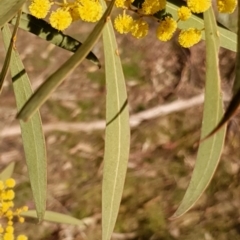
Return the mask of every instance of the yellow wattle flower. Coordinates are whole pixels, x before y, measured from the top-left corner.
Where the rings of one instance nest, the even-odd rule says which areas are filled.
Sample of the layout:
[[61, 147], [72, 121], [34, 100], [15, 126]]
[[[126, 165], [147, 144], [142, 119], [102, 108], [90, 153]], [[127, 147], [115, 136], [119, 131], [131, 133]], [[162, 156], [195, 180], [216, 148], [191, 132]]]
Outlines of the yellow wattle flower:
[[187, 48], [191, 47], [196, 44], [201, 40], [201, 30], [199, 30], [195, 28], [190, 28], [186, 30], [181, 30], [180, 35], [179, 33], [178, 41], [181, 46]]
[[187, 0], [187, 5], [190, 9], [192, 12], [197, 13], [201, 13], [206, 11], [211, 5], [211, 0]]
[[222, 13], [233, 13], [233, 12], [235, 9], [237, 5], [237, 0], [217, 0], [217, 7], [219, 12]]
[[37, 18], [42, 19], [40, 18], [45, 18], [48, 13], [48, 12], [50, 9], [51, 8], [51, 4], [49, 0], [33, 0], [29, 7], [29, 10], [31, 14]]
[[51, 14], [49, 20], [52, 27], [58, 30], [62, 31], [69, 27], [72, 22], [72, 18], [70, 13], [67, 10], [60, 8], [53, 12]]
[[191, 10], [187, 7], [185, 6], [183, 6], [179, 8], [177, 12], [178, 13], [178, 17], [181, 21], [185, 21], [190, 18], [191, 14]]
[[138, 19], [140, 20], [134, 20], [131, 27], [131, 34], [135, 37], [139, 39], [139, 38], [143, 38], [144, 37], [148, 34], [149, 28], [149, 26], [147, 22], [142, 19]]
[[177, 23], [172, 17], [168, 16], [163, 19], [165, 20], [160, 21], [160, 23], [157, 29], [157, 30], [156, 34], [158, 39], [161, 41], [167, 41], [171, 39], [173, 35], [177, 28]]
[[98, 1], [90, 0], [85, 0], [80, 4], [79, 5], [78, 10], [80, 18], [84, 21], [89, 22], [95, 22], [99, 20], [101, 18], [103, 10], [101, 5]]
[[145, 0], [142, 5], [142, 9], [143, 13], [148, 15], [152, 15], [158, 12], [159, 11], [164, 10], [166, 7], [166, 0]]
[[114, 22], [114, 26], [117, 31], [122, 34], [129, 33], [131, 31], [132, 23], [133, 23], [133, 19], [130, 15], [126, 15], [124, 12], [122, 15], [120, 14], [115, 18]]
[[[13, 218], [16, 217], [19, 219], [19, 222], [24, 222], [24, 218], [19, 215], [23, 212], [28, 210], [28, 207], [26, 206], [23, 207], [15, 210], [13, 210], [14, 205], [13, 200], [15, 196], [15, 192], [14, 192], [13, 188], [15, 185], [15, 180], [11, 178], [10, 178], [5, 181], [0, 181], [0, 187], [1, 185], [0, 192], [0, 219], [2, 223], [1, 225], [0, 223], [0, 239], [5, 240], [14, 240], [15, 238], [14, 233], [14, 227]], [[15, 239], [19, 240], [27, 240], [27, 237], [24, 235], [20, 235]]]

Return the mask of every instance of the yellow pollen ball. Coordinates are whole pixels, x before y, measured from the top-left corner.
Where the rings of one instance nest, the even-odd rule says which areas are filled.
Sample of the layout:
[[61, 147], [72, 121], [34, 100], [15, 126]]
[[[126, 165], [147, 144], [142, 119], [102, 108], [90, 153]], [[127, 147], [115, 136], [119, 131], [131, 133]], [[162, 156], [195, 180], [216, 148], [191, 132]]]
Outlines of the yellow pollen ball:
[[24, 223], [25, 221], [26, 220], [22, 217], [19, 217], [19, 221], [20, 223]]
[[235, 9], [237, 5], [237, 0], [217, 0], [217, 7], [219, 12], [222, 13], [233, 13], [233, 12]]
[[191, 47], [196, 44], [201, 40], [201, 30], [199, 30], [194, 28], [190, 28], [186, 30], [181, 30], [181, 31], [178, 38], [179, 44], [184, 47], [187, 48]]
[[122, 34], [129, 33], [131, 30], [132, 25], [133, 21], [133, 19], [130, 15], [126, 15], [124, 12], [123, 15], [120, 15], [120, 14], [115, 18], [114, 22], [114, 26], [117, 31]]
[[11, 226], [7, 226], [5, 230], [7, 231], [5, 232], [12, 233], [14, 232], [14, 228]]
[[15, 181], [13, 178], [10, 178], [6, 180], [5, 183], [6, 187], [11, 188], [15, 187], [16, 182]]
[[157, 34], [156, 32], [157, 38], [161, 41], [167, 41], [171, 39], [173, 35], [177, 28], [177, 23], [172, 17], [167, 16], [164, 20], [160, 21], [160, 24], [157, 29]]
[[78, 8], [78, 10], [80, 17], [83, 21], [90, 22], [95, 22], [99, 20], [101, 18], [102, 14], [102, 8], [101, 4], [97, 1], [91, 0], [84, 0], [80, 5]]
[[7, 190], [6, 195], [7, 193], [7, 199], [9, 200], [13, 200], [15, 198], [15, 194], [13, 190]]
[[211, 0], [187, 0], [187, 5], [190, 9], [192, 12], [197, 13], [201, 13], [206, 11], [211, 5]]
[[159, 11], [164, 10], [166, 7], [166, 0], [145, 0], [142, 5], [142, 9], [143, 13], [148, 15], [152, 15], [158, 12]]
[[178, 18], [183, 21], [185, 21], [190, 18], [191, 14], [191, 10], [187, 7], [183, 6], [179, 8], [177, 14], [178, 12]]
[[27, 240], [28, 238], [24, 235], [19, 235], [17, 238], [17, 240]]
[[147, 22], [141, 19], [137, 20], [134, 20], [131, 27], [131, 34], [135, 37], [139, 39], [139, 38], [143, 38], [144, 37], [148, 34], [149, 26]]
[[72, 19], [71, 14], [67, 11], [63, 9], [59, 8], [59, 9], [51, 14], [49, 19], [51, 26], [58, 30], [62, 31], [66, 29], [72, 23]]
[[14, 240], [14, 235], [11, 233], [5, 233], [3, 236], [3, 240]]
[[7, 225], [8, 223], [8, 226], [12, 226], [13, 225], [13, 221], [8, 221]]
[[31, 14], [37, 18], [45, 18], [47, 14], [51, 7], [51, 4], [49, 0], [33, 0], [29, 7], [29, 10]]

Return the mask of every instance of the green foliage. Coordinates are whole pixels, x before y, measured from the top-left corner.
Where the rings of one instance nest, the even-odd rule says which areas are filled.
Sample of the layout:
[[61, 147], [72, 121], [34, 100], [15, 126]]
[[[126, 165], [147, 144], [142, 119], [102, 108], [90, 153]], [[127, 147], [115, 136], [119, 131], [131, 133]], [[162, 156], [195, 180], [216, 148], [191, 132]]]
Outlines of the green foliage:
[[[115, 39], [114, 32], [111, 22], [109, 20], [103, 32], [104, 55], [105, 59], [106, 85], [107, 94], [106, 99], [106, 128], [105, 141], [104, 164], [103, 182], [102, 207], [102, 238], [107, 240], [110, 239], [114, 228], [118, 213], [124, 185], [128, 162], [129, 154], [130, 136], [129, 115], [127, 95], [124, 77], [119, 55], [117, 52], [117, 44]], [[103, 5], [104, 1], [102, 1]]]
[[[63, 214], [51, 211], [46, 211], [44, 216], [43, 220], [56, 223], [66, 224], [75, 225], [80, 226], [78, 227], [84, 226], [84, 222], [80, 220], [65, 214]], [[29, 210], [29, 211], [21, 213], [22, 216], [30, 218], [34, 218], [34, 219], [38, 218], [36, 211], [33, 210]]]
[[[36, 210], [40, 221], [43, 219], [46, 206], [46, 199], [47, 177], [46, 170], [47, 172], [47, 159], [46, 154], [45, 139], [43, 134], [42, 127], [41, 118], [38, 110], [31, 119], [26, 123], [20, 121], [21, 130], [26, 160], [28, 168], [28, 171], [32, 189], [36, 207]], [[19, 55], [15, 49], [12, 55], [10, 67], [13, 84], [13, 87], [17, 105], [17, 109], [19, 110], [30, 96], [31, 96], [32, 92], [31, 85], [29, 79]], [[2, 31], [3, 35], [4, 42], [6, 49], [10, 42], [11, 34], [8, 25], [5, 25]]]
[[0, 179], [3, 181], [11, 177], [13, 173], [15, 165], [15, 164], [16, 163], [12, 162], [6, 166], [5, 169], [4, 168], [0, 174]]
[[0, 3], [0, 28], [15, 16], [19, 10], [23, 5], [26, 1], [27, 0], [1, 0]]
[[106, 23], [106, 19], [111, 12], [115, 1], [112, 1], [105, 13], [101, 19], [95, 27], [92, 32], [80, 48], [76, 51], [74, 55], [67, 60], [63, 65], [44, 82], [31, 97], [24, 105], [19, 112], [17, 118], [21, 119], [25, 121], [29, 119], [40, 106], [47, 100], [50, 95], [62, 82], [77, 66], [81, 63], [91, 50], [94, 45], [97, 41]]
[[[206, 74], [205, 97], [203, 119], [201, 135], [202, 138], [206, 136], [217, 124], [223, 116], [223, 107], [220, 84], [220, 79], [218, 62], [219, 40], [216, 23], [214, 16], [213, 10], [210, 9], [204, 13], [206, 44]], [[212, 137], [200, 143], [196, 162], [191, 181], [180, 205], [172, 217], [172, 218], [176, 218], [182, 215], [190, 209], [203, 193], [212, 178], [220, 159], [221, 154], [225, 137], [225, 133], [226, 127]]]
[[[102, 187], [102, 240], [110, 240], [116, 223], [124, 187], [128, 163], [130, 144], [130, 130], [128, 100], [124, 76], [114, 32], [110, 18], [115, 1], [113, 0], [105, 7], [105, 1], [101, 0], [102, 4], [106, 10], [83, 44], [77, 40], [55, 29], [45, 21], [26, 13], [20, 13], [21, 8], [25, 1], [0, 0], [0, 25], [3, 38], [3, 44], [7, 52], [3, 67], [0, 76], [0, 91], [9, 68], [10, 68], [13, 86], [21, 130], [24, 149], [32, 191], [37, 211], [29, 211], [21, 215], [38, 219], [39, 221], [43, 220], [82, 226], [83, 222], [70, 216], [50, 211], [46, 211], [47, 167], [46, 149], [39, 109], [56, 89], [79, 65], [86, 58], [100, 67], [100, 61], [91, 51], [103, 33], [103, 40], [106, 89], [106, 123], [103, 180]], [[233, 51], [237, 51], [238, 56], [237, 69], [240, 65], [239, 57], [240, 47], [236, 45], [240, 40], [239, 34], [234, 33], [217, 23], [212, 8], [211, 8], [202, 15], [192, 15], [189, 21], [179, 23], [183, 30], [193, 26], [199, 29], [204, 29], [203, 39], [206, 43], [206, 77], [204, 109], [202, 123], [201, 138], [205, 140], [200, 142], [196, 163], [191, 180], [181, 203], [177, 210], [172, 217], [172, 219], [179, 217], [184, 214], [196, 203], [207, 187], [211, 180], [218, 165], [223, 147], [227, 122], [239, 106], [240, 92], [239, 88], [240, 70], [236, 70], [236, 78], [233, 91], [235, 94], [225, 114], [223, 112], [223, 102], [221, 92], [218, 59], [219, 48], [223, 47]], [[30, 81], [19, 55], [15, 47], [14, 42], [18, 27], [39, 37], [59, 47], [74, 53], [65, 63], [43, 82], [33, 94]], [[166, 12], [177, 19], [179, 1], [173, 0], [167, 2]], [[13, 172], [14, 164], [10, 164], [0, 175], [1, 179], [9, 178]], [[164, 218], [155, 219], [154, 212], [156, 208], [152, 207], [151, 216], [156, 224], [165, 224]], [[165, 9], [152, 15], [160, 21], [165, 13]], [[143, 1], [136, 0], [133, 4], [136, 8], [141, 8]], [[12, 35], [8, 24], [15, 25]]]

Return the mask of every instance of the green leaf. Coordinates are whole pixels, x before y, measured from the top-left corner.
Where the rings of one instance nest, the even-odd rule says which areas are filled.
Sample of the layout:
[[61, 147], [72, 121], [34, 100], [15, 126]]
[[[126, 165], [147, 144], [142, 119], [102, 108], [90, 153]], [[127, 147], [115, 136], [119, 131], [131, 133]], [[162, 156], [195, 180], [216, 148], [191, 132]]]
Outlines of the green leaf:
[[6, 23], [9, 21], [17, 14], [18, 10], [20, 10], [26, 0], [0, 0], [0, 28]]
[[14, 170], [15, 164], [15, 162], [11, 162], [0, 174], [0, 180], [4, 181], [5, 180], [9, 178], [11, 178], [12, 175]]
[[83, 44], [63, 65], [44, 82], [28, 100], [17, 115], [17, 118], [22, 119], [25, 121], [29, 119], [32, 115], [47, 99], [50, 95], [62, 82], [82, 61], [90, 51], [96, 42], [99, 38], [113, 8], [115, 0], [112, 0], [104, 14]]
[[[63, 214], [51, 211], [46, 211], [44, 216], [43, 220], [51, 222], [63, 224], [78, 225], [78, 226], [83, 225], [83, 227], [85, 223], [84, 222], [80, 220], [65, 214]], [[37, 218], [37, 215], [35, 210], [29, 210], [29, 211], [21, 213], [21, 216], [26, 217]]]
[[[236, 33], [234, 33], [219, 25], [218, 27], [218, 31], [220, 36], [220, 46], [235, 52], [237, 51], [237, 37]], [[184, 29], [192, 27], [200, 29], [204, 29], [204, 23], [203, 19], [199, 16], [195, 15], [192, 15], [191, 18], [186, 21], [179, 21], [178, 26], [180, 29]], [[178, 19], [177, 12], [179, 6], [183, 5], [183, 1], [173, 0], [168, 0], [167, 3], [166, 12], [171, 13], [174, 19]], [[205, 39], [205, 35], [203, 33], [203, 39]]]
[[2, 89], [4, 81], [8, 72], [9, 66], [11, 59], [12, 50], [14, 46], [15, 40], [14, 40], [16, 36], [18, 27], [19, 26], [19, 22], [21, 14], [21, 11], [19, 11], [17, 16], [16, 23], [14, 26], [14, 28], [11, 39], [10, 43], [8, 47], [7, 52], [2, 69], [2, 71], [0, 73], [0, 95], [2, 90]]
[[[233, 90], [233, 95], [234, 95], [229, 104], [222, 118], [215, 128], [201, 141], [203, 141], [213, 135], [227, 123], [236, 112], [240, 104], [240, 43], [240, 20], [238, 20], [238, 30], [239, 28], [238, 37], [238, 44], [237, 55], [236, 72], [236, 76], [234, 82], [232, 92]], [[238, 19], [240, 19], [240, 11], [238, 11]], [[240, 6], [240, 1], [239, 4]]]
[[[38, 216], [40, 221], [43, 219], [46, 206], [46, 189], [47, 185], [46, 162], [46, 152], [44, 135], [43, 134], [41, 120], [39, 112], [36, 112], [30, 121], [27, 123], [20, 121], [23, 143], [28, 170], [31, 185]], [[10, 68], [13, 81], [13, 87], [15, 95], [17, 105], [17, 109], [20, 109], [32, 93], [31, 85], [25, 70], [18, 53], [14, 49], [12, 56]], [[11, 34], [9, 28], [6, 24], [2, 30], [5, 48], [9, 45]]]
[[[102, 200], [102, 240], [110, 240], [115, 225], [121, 200], [127, 168], [127, 166], [129, 155], [130, 137], [129, 116], [127, 101], [127, 96], [125, 82], [121, 63], [119, 55], [117, 53], [117, 44], [115, 38], [114, 31], [111, 22], [109, 21], [103, 31], [103, 38], [105, 62], [106, 84], [106, 90], [107, 94], [106, 99], [106, 120], [107, 124], [105, 136], [104, 168], [103, 175]], [[102, 0], [102, 4], [106, 3]]]
[[[57, 46], [72, 52], [76, 52], [76, 51], [82, 44], [82, 43], [75, 39], [54, 28], [48, 23], [42, 19], [38, 19], [35, 17], [31, 15], [26, 13], [22, 13], [22, 14], [19, 27], [24, 30], [30, 32], [47, 41], [48, 41]], [[99, 67], [101, 67], [101, 66], [97, 57], [91, 52], [86, 56], [87, 59], [91, 61]], [[10, 23], [15, 25], [16, 21], [16, 17], [10, 21]]]
[[[204, 14], [206, 41], [206, 62], [207, 66], [206, 75], [205, 100], [204, 105], [203, 121], [202, 126], [201, 137], [206, 136], [222, 117], [223, 113], [223, 108], [218, 67], [218, 57], [219, 43], [218, 32], [212, 8], [208, 9]], [[212, 178], [218, 164], [223, 146], [225, 135], [225, 128], [224, 128], [213, 136], [200, 144], [197, 156], [196, 164], [193, 173], [189, 186], [181, 203], [177, 210], [171, 218], [173, 219], [179, 217], [189, 210], [200, 197], [208, 185]]]

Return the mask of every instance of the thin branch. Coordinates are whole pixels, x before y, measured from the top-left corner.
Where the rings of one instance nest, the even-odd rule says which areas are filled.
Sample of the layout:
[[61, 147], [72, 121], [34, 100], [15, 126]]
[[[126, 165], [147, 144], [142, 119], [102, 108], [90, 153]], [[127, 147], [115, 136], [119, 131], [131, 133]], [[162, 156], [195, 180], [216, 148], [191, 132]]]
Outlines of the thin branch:
[[[167, 115], [176, 112], [182, 111], [189, 108], [202, 104], [204, 100], [204, 96], [205, 95], [201, 94], [186, 100], [177, 100], [171, 103], [166, 104], [149, 109], [133, 115], [130, 118], [130, 126], [133, 128], [138, 126], [144, 121], [150, 120], [158, 117]], [[47, 133], [52, 131], [71, 132], [73, 133], [81, 131], [84, 132], [88, 132], [105, 129], [105, 124], [106, 124], [104, 120], [97, 120], [99, 121], [87, 122], [76, 123], [68, 122], [61, 122], [51, 123], [43, 125], [44, 132]], [[3, 130], [0, 134], [0, 138], [10, 137], [20, 135], [20, 127], [17, 125]]]

